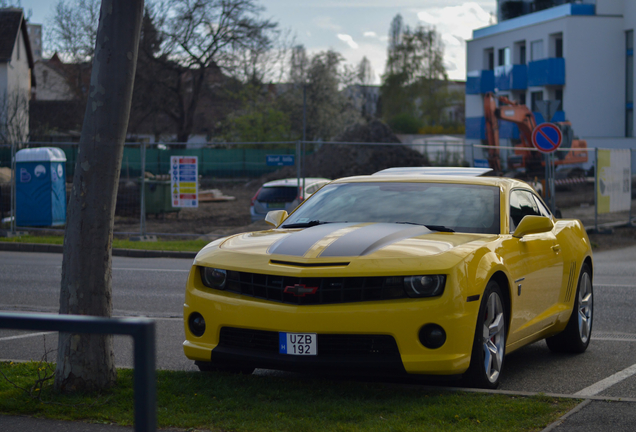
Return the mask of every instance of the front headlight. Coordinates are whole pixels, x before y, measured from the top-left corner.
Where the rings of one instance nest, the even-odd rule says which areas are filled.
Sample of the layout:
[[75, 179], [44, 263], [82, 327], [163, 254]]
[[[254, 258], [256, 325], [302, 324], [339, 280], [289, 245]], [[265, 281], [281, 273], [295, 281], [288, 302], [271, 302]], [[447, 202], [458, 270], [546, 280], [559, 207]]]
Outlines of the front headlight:
[[404, 287], [406, 292], [409, 297], [430, 297], [439, 296], [443, 293], [445, 284], [446, 276], [444, 275], [421, 275], [417, 276], [408, 276], [404, 278]]
[[225, 270], [207, 267], [200, 267], [201, 279], [204, 285], [211, 288], [220, 289], [224, 289], [226, 284], [227, 276], [227, 271]]

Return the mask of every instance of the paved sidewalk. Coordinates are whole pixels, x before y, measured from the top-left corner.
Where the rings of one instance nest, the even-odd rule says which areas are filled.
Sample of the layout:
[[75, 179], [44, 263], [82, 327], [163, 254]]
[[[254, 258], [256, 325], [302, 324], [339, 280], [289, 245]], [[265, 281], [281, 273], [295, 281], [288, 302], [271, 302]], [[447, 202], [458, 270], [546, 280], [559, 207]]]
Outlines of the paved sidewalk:
[[562, 418], [545, 428], [542, 432], [633, 432], [636, 428], [636, 403], [632, 402], [600, 401], [596, 400], [587, 400], [568, 413]]
[[[164, 251], [129, 249], [112, 249], [112, 255], [115, 256], [134, 257], [145, 258], [156, 258], [160, 257], [165, 258], [183, 258], [192, 259], [196, 256], [197, 252]], [[24, 243], [0, 242], [0, 251], [29, 252], [59, 253], [63, 252], [63, 245], [46, 244]]]

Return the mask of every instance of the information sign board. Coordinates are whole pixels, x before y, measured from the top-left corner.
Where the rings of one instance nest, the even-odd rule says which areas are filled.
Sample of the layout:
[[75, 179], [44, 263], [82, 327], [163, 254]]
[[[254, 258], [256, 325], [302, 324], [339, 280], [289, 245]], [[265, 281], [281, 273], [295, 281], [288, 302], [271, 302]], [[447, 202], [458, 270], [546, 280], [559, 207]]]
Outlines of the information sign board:
[[295, 165], [295, 159], [294, 155], [285, 154], [283, 155], [266, 155], [266, 162], [267, 166], [290, 166]]
[[198, 161], [196, 156], [171, 156], [170, 176], [171, 178], [171, 201], [173, 207], [185, 207], [194, 208], [198, 207]]
[[630, 210], [631, 202], [631, 154], [629, 149], [599, 149], [597, 155], [598, 159], [597, 163], [598, 171], [597, 192], [597, 210], [598, 214], [603, 214]]

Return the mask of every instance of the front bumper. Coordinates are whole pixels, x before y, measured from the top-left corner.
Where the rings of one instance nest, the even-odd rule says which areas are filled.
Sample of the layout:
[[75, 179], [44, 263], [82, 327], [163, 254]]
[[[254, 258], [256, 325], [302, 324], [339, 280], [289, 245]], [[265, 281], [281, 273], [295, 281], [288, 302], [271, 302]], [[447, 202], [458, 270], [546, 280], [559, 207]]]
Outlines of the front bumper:
[[[191, 273], [184, 308], [184, 320], [186, 335], [184, 346], [185, 355], [191, 360], [247, 365], [255, 367], [288, 370], [326, 369], [334, 371], [340, 369], [362, 371], [378, 370], [385, 374], [402, 373], [434, 375], [455, 375], [463, 373], [469, 366], [479, 305], [478, 301], [467, 303], [465, 298], [455, 295], [455, 290], [448, 288], [441, 297], [432, 299], [406, 299], [353, 303], [310, 306], [300, 306], [276, 303], [231, 293], [193, 286]], [[272, 332], [315, 333], [321, 335], [388, 335], [394, 339], [398, 350], [397, 355], [323, 355], [319, 346], [317, 356], [297, 356], [219, 345], [222, 327]], [[417, 337], [421, 327], [431, 322], [443, 327], [447, 336], [446, 343], [440, 348], [430, 349], [423, 346]], [[198, 312], [204, 317], [207, 331], [200, 337], [194, 336], [188, 329], [188, 318], [192, 312]]]

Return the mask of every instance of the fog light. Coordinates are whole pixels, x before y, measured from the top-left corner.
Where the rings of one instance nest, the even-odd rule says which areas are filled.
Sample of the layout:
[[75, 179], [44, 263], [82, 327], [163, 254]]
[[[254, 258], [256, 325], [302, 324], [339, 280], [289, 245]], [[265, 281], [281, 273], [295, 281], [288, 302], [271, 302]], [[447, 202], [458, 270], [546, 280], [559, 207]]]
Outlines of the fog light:
[[189, 315], [188, 321], [188, 325], [191, 333], [195, 336], [199, 337], [203, 335], [205, 331], [206, 327], [205, 321], [202, 315], [196, 312]]
[[436, 324], [427, 324], [420, 329], [419, 334], [419, 339], [422, 344], [426, 347], [430, 349], [436, 349], [440, 347], [445, 343], [446, 339], [446, 334], [443, 328]]

